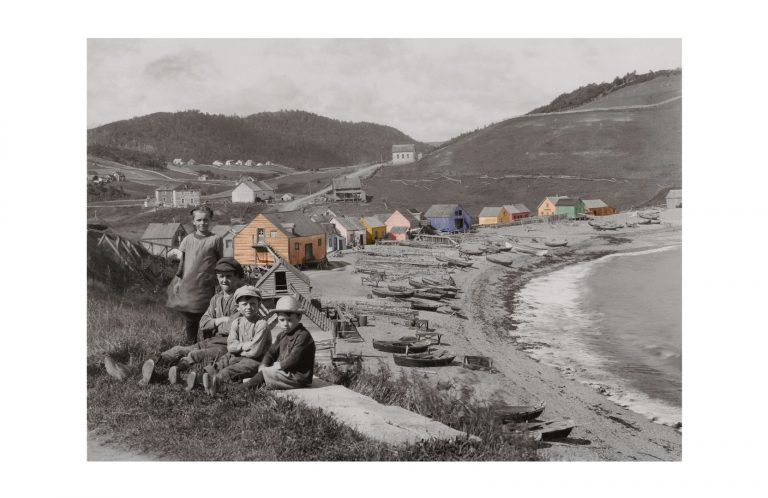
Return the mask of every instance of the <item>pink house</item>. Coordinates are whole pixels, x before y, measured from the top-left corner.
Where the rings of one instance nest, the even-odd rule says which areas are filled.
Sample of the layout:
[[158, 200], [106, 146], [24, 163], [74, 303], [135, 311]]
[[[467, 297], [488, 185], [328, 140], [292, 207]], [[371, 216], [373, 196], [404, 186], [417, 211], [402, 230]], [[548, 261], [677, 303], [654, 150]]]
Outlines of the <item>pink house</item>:
[[333, 218], [329, 221], [334, 226], [341, 237], [343, 237], [346, 242], [346, 247], [361, 246], [365, 245], [366, 235], [366, 229], [356, 220], [350, 217], [338, 216]]
[[407, 237], [407, 232], [420, 226], [419, 221], [407, 210], [397, 210], [385, 220], [386, 229], [389, 239], [396, 240], [405, 240]]

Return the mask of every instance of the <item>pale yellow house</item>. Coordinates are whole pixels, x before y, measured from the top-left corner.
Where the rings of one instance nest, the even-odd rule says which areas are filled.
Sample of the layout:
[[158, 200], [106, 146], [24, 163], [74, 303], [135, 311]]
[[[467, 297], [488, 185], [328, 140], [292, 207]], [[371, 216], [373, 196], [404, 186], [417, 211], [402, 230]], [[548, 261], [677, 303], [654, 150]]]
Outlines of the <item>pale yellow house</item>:
[[370, 216], [366, 217], [361, 217], [358, 222], [365, 228], [366, 234], [366, 244], [374, 244], [376, 240], [381, 240], [385, 238], [386, 234], [386, 223], [382, 221], [376, 216]]
[[483, 225], [500, 224], [505, 222], [505, 219], [508, 219], [509, 215], [504, 207], [484, 207], [481, 211], [479, 215], [479, 224]]

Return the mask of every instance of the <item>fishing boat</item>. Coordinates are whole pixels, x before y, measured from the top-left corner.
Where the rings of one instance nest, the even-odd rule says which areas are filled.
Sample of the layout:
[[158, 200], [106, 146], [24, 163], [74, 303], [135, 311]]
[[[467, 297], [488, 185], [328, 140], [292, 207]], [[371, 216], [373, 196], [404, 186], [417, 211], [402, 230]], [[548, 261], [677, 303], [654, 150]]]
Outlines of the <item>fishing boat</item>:
[[417, 298], [427, 299], [432, 300], [438, 301], [445, 296], [441, 293], [433, 292], [429, 289], [418, 289], [414, 291], [413, 296]]
[[550, 247], [562, 247], [567, 246], [568, 242], [566, 239], [548, 239], [543, 242], [545, 246]]
[[509, 267], [513, 265], [514, 262], [518, 259], [511, 255], [507, 254], [499, 254], [497, 255], [486, 255], [486, 259], [490, 262], [498, 264]]
[[493, 366], [492, 361], [489, 357], [477, 356], [464, 356], [462, 367], [472, 370], [486, 370], [493, 371]]
[[410, 302], [412, 309], [427, 311], [436, 311], [441, 305], [439, 302], [416, 298], [415, 297], [411, 297], [407, 299], [403, 299]]
[[460, 253], [468, 255], [474, 255], [472, 256], [482, 255], [484, 252], [483, 248], [475, 246], [460, 246], [458, 249]]
[[418, 289], [428, 287], [427, 284], [418, 281], [412, 278], [409, 278], [408, 282], [410, 286], [416, 289]]
[[404, 286], [388, 285], [387, 287], [389, 291], [396, 292], [413, 292], [413, 289]]
[[499, 248], [497, 246], [493, 245], [487, 245], [483, 247], [485, 253], [488, 254], [496, 254], [500, 252]]
[[373, 340], [373, 346], [376, 350], [385, 352], [402, 354], [419, 353], [426, 352], [431, 343], [418, 341], [414, 337], [414, 341], [401, 341]]
[[536, 405], [514, 405], [500, 404], [493, 407], [493, 412], [497, 419], [503, 424], [518, 422], [523, 422], [535, 419], [542, 414], [546, 406], [544, 402], [542, 402]]
[[374, 288], [370, 290], [372, 294], [378, 297], [407, 298], [413, 296], [413, 290], [401, 291], [393, 291], [388, 289]]
[[442, 256], [435, 256], [438, 261], [444, 262], [450, 265], [457, 266], [464, 268], [470, 267], [474, 264], [470, 261], [468, 261]]
[[604, 230], [616, 230], [625, 226], [622, 224], [618, 224], [612, 221], [600, 222], [593, 220], [591, 220], [587, 223], [594, 228], [599, 231]]
[[655, 210], [648, 210], [644, 211], [637, 212], [637, 216], [644, 219], [654, 220], [659, 218], [660, 216], [660, 212]]
[[502, 425], [502, 431], [507, 434], [519, 433], [527, 430], [529, 434], [538, 435], [543, 440], [552, 440], [564, 438], [568, 436], [576, 425], [574, 421], [570, 419], [559, 419], [561, 420], [540, 421], [536, 420], [528, 422], [509, 424]]
[[544, 249], [537, 248], [524, 245], [520, 244], [512, 244], [511, 250], [515, 252], [529, 255], [542, 256], [546, 255], [548, 251]]
[[411, 367], [433, 367], [450, 365], [455, 358], [455, 354], [451, 353], [446, 350], [437, 350], [432, 352], [428, 352], [411, 354], [393, 354], [393, 358], [396, 365]]

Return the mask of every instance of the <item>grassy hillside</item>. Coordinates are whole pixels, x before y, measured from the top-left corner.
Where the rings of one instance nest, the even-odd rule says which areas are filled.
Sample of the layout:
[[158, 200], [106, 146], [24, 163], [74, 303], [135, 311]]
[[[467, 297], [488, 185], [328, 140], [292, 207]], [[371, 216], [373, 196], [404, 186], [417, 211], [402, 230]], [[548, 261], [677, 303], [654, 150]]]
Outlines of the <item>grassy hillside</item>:
[[[136, 154], [142, 158], [159, 158], [171, 162], [174, 158], [193, 159], [199, 164], [209, 164], [217, 160], [238, 159], [277, 163], [300, 169], [309, 169], [377, 161], [391, 154], [391, 145], [401, 143], [416, 143], [413, 139], [391, 127], [364, 122], [356, 123], [340, 121], [301, 111], [285, 111], [256, 114], [246, 117], [215, 115], [194, 111], [158, 113], [112, 123], [88, 130], [88, 147], [110, 153], [110, 159], [119, 161], [120, 151], [132, 157]], [[429, 148], [424, 144], [416, 144], [421, 151]]]
[[[522, 202], [533, 210], [544, 196], [557, 194], [601, 199], [620, 208], [628, 208], [645, 203], [662, 189], [682, 185], [681, 154], [682, 104], [680, 99], [656, 107], [648, 108], [522, 116], [504, 121], [464, 136], [429, 154], [416, 164], [387, 167], [367, 182], [367, 192], [374, 196], [370, 209], [375, 213], [385, 200], [389, 206], [411, 206], [424, 209], [433, 203], [460, 201], [474, 216], [485, 206]], [[625, 105], [630, 101], [661, 102], [670, 94], [681, 92], [680, 79], [664, 77], [626, 88], [626, 92], [608, 95], [605, 102]], [[595, 107], [607, 107], [602, 100], [596, 100]]]

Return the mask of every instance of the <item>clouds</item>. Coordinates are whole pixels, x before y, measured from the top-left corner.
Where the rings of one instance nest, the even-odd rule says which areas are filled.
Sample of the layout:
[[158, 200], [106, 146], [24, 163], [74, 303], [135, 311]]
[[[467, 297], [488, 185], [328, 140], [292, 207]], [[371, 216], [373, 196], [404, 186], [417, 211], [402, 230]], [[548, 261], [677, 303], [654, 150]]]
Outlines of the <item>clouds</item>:
[[142, 40], [88, 40], [88, 126], [92, 126], [153, 112], [196, 108], [205, 112], [246, 115], [257, 112], [284, 109], [302, 109], [342, 120], [367, 121], [391, 125], [420, 140], [441, 140], [530, 110], [551, 101], [557, 95], [587, 83], [610, 80], [629, 71], [670, 68], [682, 65], [680, 40], [558, 40], [470, 39], [146, 39]]

